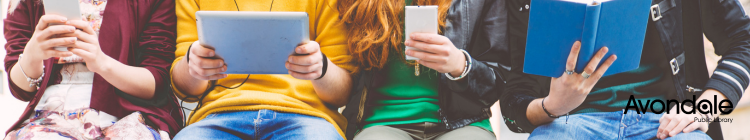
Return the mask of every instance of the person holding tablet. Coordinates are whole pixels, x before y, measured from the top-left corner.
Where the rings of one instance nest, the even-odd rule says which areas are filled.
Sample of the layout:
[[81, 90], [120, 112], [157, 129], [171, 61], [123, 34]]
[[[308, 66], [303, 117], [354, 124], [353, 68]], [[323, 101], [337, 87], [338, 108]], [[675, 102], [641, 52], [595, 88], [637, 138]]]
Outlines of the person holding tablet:
[[169, 0], [143, 1], [103, 0], [83, 1], [73, 0], [68, 4], [81, 6], [70, 10], [81, 11], [82, 20], [71, 19], [58, 15], [46, 14], [44, 7], [61, 6], [52, 4], [46, 5], [40, 0], [13, 0], [8, 17], [4, 21], [4, 31], [7, 42], [6, 46], [5, 68], [8, 73], [8, 82], [11, 93], [20, 100], [30, 102], [20, 119], [10, 129], [4, 139], [167, 139], [176, 134], [181, 128], [182, 115], [169, 86], [169, 67], [174, 58], [175, 33], [176, 17], [174, 13], [174, 2]]
[[[348, 118], [347, 138], [356, 140], [373, 139], [405, 140], [418, 139], [479, 139], [494, 140], [495, 136], [489, 122], [490, 112], [489, 107], [498, 100], [502, 87], [502, 67], [510, 65], [507, 56], [507, 45], [505, 41], [506, 21], [506, 13], [503, 1], [487, 0], [368, 0], [340, 0], [338, 6], [344, 12], [340, 14], [350, 36], [347, 42], [352, 59], [359, 67], [350, 101], [343, 113]], [[404, 21], [405, 5], [438, 5], [438, 21], [441, 34], [417, 33], [405, 34]], [[417, 61], [406, 60], [403, 54], [421, 59]], [[423, 51], [405, 49], [406, 45]]]
[[[338, 11], [330, 7], [336, 4], [336, 0], [229, 0], [221, 1], [199, 0], [177, 0], [178, 31], [176, 58], [171, 69], [173, 86], [176, 95], [185, 101], [198, 102], [198, 107], [193, 111], [188, 119], [186, 128], [176, 135], [175, 139], [343, 139], [343, 130], [346, 126], [346, 120], [336, 109], [346, 104], [351, 85], [350, 71], [356, 69], [351, 64], [346, 45], [347, 38], [345, 28], [339, 24]], [[294, 47], [294, 55], [289, 55], [286, 64], [289, 74], [264, 75], [254, 74], [223, 74], [228, 69], [224, 60], [218, 57], [212, 46], [202, 46], [199, 42], [195, 13], [202, 10], [211, 11], [278, 11], [307, 12], [309, 17], [310, 42]]]

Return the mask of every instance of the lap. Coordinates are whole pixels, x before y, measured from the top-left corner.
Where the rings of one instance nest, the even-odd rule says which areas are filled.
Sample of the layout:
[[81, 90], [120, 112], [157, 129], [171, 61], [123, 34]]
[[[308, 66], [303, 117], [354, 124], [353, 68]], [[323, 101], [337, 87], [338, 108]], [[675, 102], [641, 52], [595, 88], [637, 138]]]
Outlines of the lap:
[[436, 138], [436, 140], [452, 140], [463, 139], [482, 140], [495, 140], [496, 136], [491, 132], [482, 128], [474, 126], [468, 126], [450, 131]]
[[258, 111], [249, 111], [231, 112], [217, 113], [209, 115], [205, 118], [197, 122], [186, 127], [176, 135], [174, 139], [267, 139], [343, 139], [334, 126], [329, 122], [322, 118], [310, 116], [291, 113], [282, 113], [269, 110], [260, 110]]
[[[617, 112], [608, 112], [586, 113], [571, 115], [566, 118], [565, 116], [556, 119], [550, 123], [538, 126], [531, 134], [529, 139], [616, 139], [620, 138], [631, 139], [656, 139], [656, 133], [660, 124], [659, 121], [662, 115], [652, 113], [638, 114], [633, 111], [628, 112], [628, 114], [623, 114], [621, 110]], [[673, 139], [677, 140], [684, 139], [711, 139], [708, 135], [701, 131], [694, 131], [689, 133], [682, 133], [667, 139]]]
[[360, 131], [354, 138], [354, 140], [412, 140], [412, 137], [405, 131], [392, 127], [379, 125], [381, 126], [374, 126], [366, 128]]

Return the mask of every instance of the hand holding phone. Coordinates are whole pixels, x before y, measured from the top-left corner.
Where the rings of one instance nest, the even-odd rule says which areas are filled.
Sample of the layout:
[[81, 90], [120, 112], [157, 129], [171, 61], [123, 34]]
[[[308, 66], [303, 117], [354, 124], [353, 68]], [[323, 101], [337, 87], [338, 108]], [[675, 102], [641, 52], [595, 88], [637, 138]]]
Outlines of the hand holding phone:
[[[45, 14], [48, 15], [56, 15], [64, 17], [68, 19], [69, 20], [78, 20], [82, 19], [78, 0], [43, 0], [43, 2], [45, 10]], [[53, 48], [56, 50], [59, 51], [68, 51], [68, 47], [58, 46]], [[50, 27], [52, 25], [60, 25], [64, 24], [64, 22], [62, 23], [49, 23]]]
[[[426, 33], [438, 34], [438, 6], [405, 6], [405, 32], [404, 36], [408, 36], [415, 32]], [[406, 45], [406, 50], [422, 51], [422, 50]], [[418, 60], [420, 59], [406, 55], [406, 60]]]

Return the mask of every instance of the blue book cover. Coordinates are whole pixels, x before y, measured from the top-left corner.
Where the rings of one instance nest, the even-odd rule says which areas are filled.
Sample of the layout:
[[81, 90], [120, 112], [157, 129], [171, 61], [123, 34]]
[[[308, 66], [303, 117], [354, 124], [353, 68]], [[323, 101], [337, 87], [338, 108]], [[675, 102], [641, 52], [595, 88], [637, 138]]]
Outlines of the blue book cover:
[[568, 56], [575, 41], [581, 41], [581, 49], [575, 71], [580, 74], [596, 52], [605, 45], [610, 50], [604, 58], [605, 59], [614, 54], [619, 57], [603, 76], [625, 72], [638, 68], [640, 61], [642, 49], [649, 17], [651, 0], [532, 0], [530, 7], [528, 30], [524, 62], [524, 73], [552, 77], [558, 77], [563, 74]]

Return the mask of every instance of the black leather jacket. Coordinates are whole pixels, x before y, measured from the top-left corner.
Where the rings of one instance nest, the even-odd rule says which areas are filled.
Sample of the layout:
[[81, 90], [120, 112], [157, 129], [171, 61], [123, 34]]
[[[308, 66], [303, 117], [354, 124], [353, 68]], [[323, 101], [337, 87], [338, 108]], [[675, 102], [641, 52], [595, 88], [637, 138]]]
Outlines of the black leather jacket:
[[[509, 54], [506, 40], [507, 20], [507, 10], [505, 10], [505, 1], [499, 0], [454, 0], [448, 12], [446, 28], [444, 26], [444, 36], [448, 37], [458, 49], [464, 49], [469, 52], [472, 58], [471, 70], [465, 78], [454, 82], [441, 74], [439, 85], [439, 114], [447, 129], [456, 129], [481, 120], [488, 119], [491, 115], [489, 108], [499, 97], [498, 93], [501, 93], [504, 82], [500, 69], [507, 68], [511, 65], [508, 56], [499, 54]], [[371, 71], [364, 71], [354, 78], [353, 88], [349, 103], [343, 113], [348, 120], [348, 125], [346, 131], [346, 137], [351, 140], [363, 126], [362, 121], [364, 116], [369, 116], [370, 101], [378, 100], [367, 94], [372, 82], [383, 77], [373, 77], [377, 70]]]
[[[703, 89], [715, 89], [724, 94], [735, 106], [750, 82], [750, 75], [747, 70], [750, 65], [750, 20], [737, 0], [653, 0], [649, 20], [653, 20], [665, 50], [665, 57], [676, 63], [663, 64], [672, 66], [674, 74], [672, 81], [676, 90], [681, 101], [694, 95], [698, 96], [702, 94]], [[506, 75], [506, 90], [500, 100], [504, 120], [509, 129], [515, 132], [530, 133], [536, 128], [526, 117], [526, 110], [532, 100], [547, 96], [549, 92], [550, 78], [526, 74], [522, 72], [524, 50], [529, 15], [528, 10], [534, 7], [528, 7], [530, 0], [508, 0], [507, 4], [509, 11], [509, 39], [512, 57], [512, 71]], [[703, 45], [703, 33], [714, 45], [715, 53], [722, 56], [712, 78], [708, 76]], [[711, 131], [716, 132], [718, 125], [711, 125]]]

